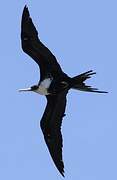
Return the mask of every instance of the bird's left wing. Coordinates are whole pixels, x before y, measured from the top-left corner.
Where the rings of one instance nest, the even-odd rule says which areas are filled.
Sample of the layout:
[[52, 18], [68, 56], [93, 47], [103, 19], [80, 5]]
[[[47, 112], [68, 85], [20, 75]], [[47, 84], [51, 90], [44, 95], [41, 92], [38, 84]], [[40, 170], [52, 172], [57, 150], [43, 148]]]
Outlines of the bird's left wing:
[[48, 72], [49, 70], [49, 72], [54, 75], [52, 76], [60, 74], [62, 71], [62, 70], [56, 59], [56, 58], [48, 48], [42, 43], [38, 37], [38, 33], [36, 29], [30, 16], [29, 11], [27, 7], [28, 6], [25, 6], [23, 11], [21, 25], [21, 39], [22, 47], [23, 51], [33, 58], [35, 62], [39, 65], [40, 69], [40, 75], [42, 80], [44, 76], [45, 77]]
[[51, 96], [47, 96], [47, 105], [44, 113], [40, 123], [42, 131], [43, 132], [45, 141], [49, 150], [51, 156], [55, 164], [55, 165], [59, 171], [62, 175], [63, 177], [64, 175], [64, 165], [62, 157], [62, 151], [63, 143], [61, 131], [62, 117], [63, 119], [66, 105], [66, 96], [68, 91], [66, 90], [60, 93], [61, 94]]

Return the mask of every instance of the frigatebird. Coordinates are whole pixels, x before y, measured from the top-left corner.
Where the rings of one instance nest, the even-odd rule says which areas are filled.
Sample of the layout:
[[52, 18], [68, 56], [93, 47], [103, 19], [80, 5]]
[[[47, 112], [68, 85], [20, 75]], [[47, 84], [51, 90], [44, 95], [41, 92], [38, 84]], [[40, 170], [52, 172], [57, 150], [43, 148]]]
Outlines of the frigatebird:
[[34, 25], [30, 16], [29, 11], [27, 6], [25, 6], [23, 11], [21, 25], [21, 42], [23, 51], [33, 58], [34, 60], [38, 65], [40, 69], [40, 79], [38, 83], [38, 84], [26, 89], [20, 89], [20, 91], [32, 91], [40, 94], [45, 96], [47, 100], [47, 105], [44, 113], [40, 122], [40, 124], [44, 137], [46, 143], [51, 156], [53, 160], [55, 165], [63, 177], [64, 175], [64, 165], [62, 155], [63, 140], [62, 139], [61, 128], [62, 120], [65, 115], [66, 100], [66, 96], [68, 92], [71, 88], [83, 91], [93, 92], [100, 93], [108, 93], [104, 91], [99, 91], [98, 89], [90, 87], [85, 84], [85, 80], [89, 79], [92, 75], [97, 74], [91, 70], [81, 74], [72, 78], [65, 74], [62, 69], [58, 63], [56, 58], [48, 48], [43, 44], [38, 36], [38, 33]]

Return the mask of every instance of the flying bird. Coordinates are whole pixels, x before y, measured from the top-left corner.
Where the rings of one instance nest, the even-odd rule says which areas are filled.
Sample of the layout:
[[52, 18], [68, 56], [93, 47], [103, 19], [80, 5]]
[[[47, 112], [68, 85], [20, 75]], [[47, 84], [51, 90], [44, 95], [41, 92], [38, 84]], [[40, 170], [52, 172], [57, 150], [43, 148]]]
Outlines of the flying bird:
[[45, 96], [47, 100], [47, 104], [45, 110], [45, 111], [40, 122], [40, 126], [42, 130], [44, 137], [45, 141], [51, 156], [56, 167], [63, 177], [64, 175], [64, 165], [62, 155], [62, 151], [63, 143], [61, 131], [62, 120], [65, 115], [66, 99], [67, 94], [70, 89], [76, 89], [76, 90], [92, 92], [99, 93], [108, 93], [104, 91], [100, 91], [97, 89], [92, 87], [85, 84], [85, 80], [89, 79], [92, 75], [97, 74], [91, 70], [81, 74], [74, 77], [70, 77], [65, 73], [63, 71], [58, 62], [56, 58], [48, 48], [43, 44], [38, 36], [38, 33], [34, 25], [30, 16], [29, 11], [27, 6], [25, 6], [23, 11], [21, 25], [21, 42], [23, 51], [33, 58], [35, 62], [36, 62], [40, 69], [40, 79], [38, 83], [37, 84], [26, 89], [21, 89], [18, 91], [32, 91]]

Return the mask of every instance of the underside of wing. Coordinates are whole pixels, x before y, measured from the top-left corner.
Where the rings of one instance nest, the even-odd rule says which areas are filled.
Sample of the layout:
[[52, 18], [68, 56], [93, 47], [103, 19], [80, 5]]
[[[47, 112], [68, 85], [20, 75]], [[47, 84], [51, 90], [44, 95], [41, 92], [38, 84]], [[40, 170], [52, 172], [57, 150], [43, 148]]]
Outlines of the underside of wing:
[[62, 71], [62, 70], [55, 57], [47, 47], [43, 45], [39, 38], [38, 37], [38, 33], [33, 23], [28, 10], [27, 6], [25, 6], [23, 12], [22, 16], [21, 29], [21, 38], [22, 48], [24, 52], [25, 52], [33, 58], [36, 63], [40, 66], [40, 70], [41, 76], [42, 78], [46, 76], [46, 74], [51, 73], [52, 75], [52, 72], [54, 77], [55, 73], [57, 75], [61, 73]]
[[59, 94], [54, 96], [47, 96], [47, 105], [44, 113], [40, 123], [42, 131], [43, 132], [45, 141], [49, 150], [51, 156], [55, 164], [55, 165], [59, 171], [62, 175], [63, 177], [64, 175], [64, 165], [62, 155], [62, 151], [63, 143], [61, 131], [62, 117], [63, 119], [66, 105], [66, 97], [67, 91], [64, 91]]

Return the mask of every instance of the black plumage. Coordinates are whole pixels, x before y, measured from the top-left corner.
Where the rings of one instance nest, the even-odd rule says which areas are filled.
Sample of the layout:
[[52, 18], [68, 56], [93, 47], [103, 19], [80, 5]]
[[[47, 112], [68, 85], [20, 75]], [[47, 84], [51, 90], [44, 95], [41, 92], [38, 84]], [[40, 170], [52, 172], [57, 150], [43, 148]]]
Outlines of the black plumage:
[[63, 143], [61, 131], [62, 117], [63, 119], [66, 105], [66, 95], [68, 91], [69, 90], [65, 90], [60, 93], [54, 96], [47, 96], [47, 105], [43, 116], [40, 123], [42, 131], [43, 131], [44, 137], [46, 143], [52, 158], [56, 166], [62, 175], [64, 176], [64, 167], [62, 155], [62, 151]]
[[39, 66], [40, 68], [40, 78], [41, 80], [44, 79], [48, 72], [49, 73], [50, 73], [55, 77], [59, 76], [64, 73], [61, 68], [56, 59], [56, 58], [46, 46], [42, 43], [38, 37], [38, 33], [35, 27], [29, 14], [28, 8], [25, 6], [22, 17], [21, 28], [21, 36], [22, 48], [24, 51], [25, 52], [32, 57]]
[[66, 96], [68, 92], [69, 89], [71, 88], [83, 91], [102, 93], [107, 93], [104, 91], [100, 91], [97, 89], [90, 86], [85, 85], [84, 81], [91, 77], [91, 75], [95, 74], [96, 73], [91, 70], [79, 75], [72, 78], [65, 74], [58, 63], [56, 58], [52, 53], [40, 40], [38, 36], [38, 33], [33, 23], [28, 10], [27, 6], [25, 6], [23, 12], [22, 16], [21, 29], [21, 39], [22, 47], [23, 51], [33, 58], [34, 60], [38, 65], [40, 69], [40, 79], [38, 84], [31, 87], [31, 88], [19, 90], [22, 91], [32, 91], [45, 95], [47, 100], [47, 105], [44, 113], [40, 122], [40, 124], [44, 137], [46, 143], [50, 153], [55, 165], [63, 177], [64, 175], [64, 165], [62, 155], [62, 151], [63, 143], [61, 131], [62, 118], [63, 118], [65, 114], [66, 100]]

